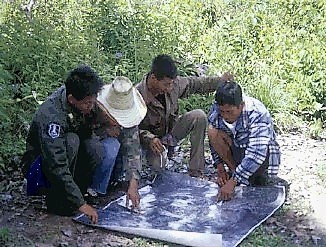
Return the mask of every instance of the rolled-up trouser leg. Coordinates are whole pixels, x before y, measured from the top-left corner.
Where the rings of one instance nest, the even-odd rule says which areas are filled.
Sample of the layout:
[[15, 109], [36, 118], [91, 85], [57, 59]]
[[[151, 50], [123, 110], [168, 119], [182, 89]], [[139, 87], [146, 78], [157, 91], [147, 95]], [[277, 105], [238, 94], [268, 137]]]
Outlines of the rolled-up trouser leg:
[[[46, 200], [47, 210], [52, 213], [60, 215], [69, 216], [73, 215], [76, 209], [67, 199], [64, 192], [57, 188], [61, 187], [54, 184], [51, 184], [46, 196]], [[78, 151], [80, 145], [80, 141], [78, 135], [74, 133], [66, 133], [67, 158], [70, 165], [70, 170], [73, 175]]]
[[204, 142], [207, 124], [207, 117], [204, 111], [200, 110], [201, 109], [197, 109], [186, 113], [179, 118], [171, 132], [171, 133], [177, 140], [181, 140], [190, 134], [191, 150], [190, 154], [190, 158], [189, 169], [196, 171], [200, 171], [203, 172], [205, 163], [204, 156]]
[[104, 157], [101, 163], [98, 164], [95, 169], [93, 176], [92, 184], [91, 184], [90, 188], [94, 189], [97, 193], [104, 195], [106, 194], [108, 185], [110, 180], [111, 174], [115, 164], [115, 161], [119, 151], [120, 145], [119, 141], [116, 138], [110, 137], [101, 141], [102, 144], [104, 149]]

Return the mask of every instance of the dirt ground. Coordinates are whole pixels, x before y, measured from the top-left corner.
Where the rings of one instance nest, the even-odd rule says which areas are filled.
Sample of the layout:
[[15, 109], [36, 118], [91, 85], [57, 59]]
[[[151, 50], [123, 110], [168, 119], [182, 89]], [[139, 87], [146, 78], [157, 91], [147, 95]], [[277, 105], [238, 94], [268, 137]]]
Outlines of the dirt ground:
[[[293, 133], [279, 136], [279, 141], [282, 151], [282, 164], [279, 173], [280, 177], [288, 181], [290, 185], [286, 201], [282, 208], [265, 222], [262, 227], [273, 236], [281, 236], [289, 240], [296, 246], [326, 246], [326, 218], [323, 208], [326, 203], [325, 185], [318, 175], [318, 167], [322, 164], [326, 165], [326, 140], [313, 140], [300, 133]], [[24, 183], [19, 172], [13, 171], [9, 174], [0, 174], [0, 200], [1, 204], [0, 213], [0, 246], [35, 246], [39, 247], [52, 246], [157, 246], [174, 246], [170, 244], [108, 231], [93, 228], [75, 223], [71, 217], [64, 217], [48, 214], [45, 209], [43, 197], [25, 197], [24, 192]], [[116, 189], [110, 193], [109, 197], [103, 199], [101, 206], [105, 205], [107, 201], [121, 196], [122, 192]], [[186, 161], [189, 151], [182, 150]]]

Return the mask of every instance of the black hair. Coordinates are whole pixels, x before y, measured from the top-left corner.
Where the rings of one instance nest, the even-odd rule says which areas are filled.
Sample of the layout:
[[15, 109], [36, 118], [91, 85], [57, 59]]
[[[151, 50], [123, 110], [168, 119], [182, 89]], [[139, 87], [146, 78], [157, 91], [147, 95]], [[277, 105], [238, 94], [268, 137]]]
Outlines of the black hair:
[[168, 55], [162, 54], [163, 55], [159, 55], [153, 59], [150, 74], [154, 74], [157, 80], [161, 80], [165, 77], [167, 77], [171, 79], [175, 79], [177, 75], [177, 68], [174, 60]]
[[243, 100], [242, 95], [242, 90], [239, 84], [233, 81], [226, 81], [221, 84], [216, 91], [215, 98], [217, 105], [226, 105], [226, 104], [235, 106], [239, 106]]
[[97, 94], [101, 89], [103, 85], [103, 81], [93, 69], [87, 65], [79, 65], [78, 67], [69, 72], [65, 82], [66, 92], [67, 96], [70, 94], [75, 98], [78, 100], [81, 100], [88, 96], [97, 95]]

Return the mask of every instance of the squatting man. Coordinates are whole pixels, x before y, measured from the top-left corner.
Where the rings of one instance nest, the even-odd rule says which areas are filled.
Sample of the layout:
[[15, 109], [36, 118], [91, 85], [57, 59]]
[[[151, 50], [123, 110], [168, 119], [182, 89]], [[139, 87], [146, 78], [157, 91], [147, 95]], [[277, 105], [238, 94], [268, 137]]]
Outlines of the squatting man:
[[146, 113], [146, 106], [140, 94], [132, 85], [129, 79], [124, 77], [118, 77], [109, 85], [103, 86], [103, 82], [95, 71], [87, 65], [81, 65], [71, 71], [65, 80], [65, 84], [57, 90], [39, 107], [33, 118], [26, 142], [26, 151], [23, 156], [22, 161], [23, 172], [25, 176], [31, 172], [31, 165], [40, 157], [42, 170], [50, 185], [45, 191], [47, 210], [52, 213], [60, 215], [73, 215], [78, 210], [88, 216], [93, 224], [98, 222], [98, 213], [86, 200], [95, 195], [106, 193], [112, 170], [119, 149], [124, 150], [127, 154], [123, 165], [129, 185], [127, 196], [132, 202], [133, 207], [138, 207], [140, 199], [138, 192], [138, 182], [141, 167], [138, 125]]

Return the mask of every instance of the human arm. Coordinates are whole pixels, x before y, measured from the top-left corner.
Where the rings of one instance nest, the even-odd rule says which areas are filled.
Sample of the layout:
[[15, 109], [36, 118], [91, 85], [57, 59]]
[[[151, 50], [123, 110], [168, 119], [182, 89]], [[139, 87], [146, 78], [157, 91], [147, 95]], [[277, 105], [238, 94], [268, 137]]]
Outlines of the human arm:
[[225, 201], [230, 200], [234, 192], [234, 188], [236, 187], [237, 183], [232, 177], [231, 179], [227, 180], [225, 184], [221, 187], [217, 196], [217, 200], [220, 201]]
[[[38, 127], [39, 131], [38, 136], [40, 147], [40, 153], [42, 157], [42, 168], [45, 175], [51, 184], [51, 188], [67, 199], [74, 208], [77, 209], [84, 205], [85, 201], [80, 190], [74, 180], [70, 170], [70, 164], [68, 159], [66, 143], [67, 134], [66, 132], [67, 126], [64, 121], [59, 121], [64, 117], [56, 116], [54, 120], [52, 115], [48, 116], [42, 113], [41, 118], [37, 118]], [[50, 132], [52, 130], [52, 135]]]
[[149, 146], [152, 151], [156, 154], [161, 154], [164, 150], [163, 144], [162, 143], [160, 139], [156, 137], [151, 140], [153, 141], [151, 141]]
[[226, 170], [225, 171], [224, 165], [223, 163], [219, 163], [219, 165], [218, 163], [216, 167], [217, 169], [217, 183], [220, 187], [226, 184], [226, 183], [229, 179], [230, 177]]
[[162, 143], [160, 139], [155, 135], [149, 131], [147, 130], [139, 130], [140, 135], [140, 139], [143, 145], [149, 148], [153, 152], [157, 154], [161, 154], [164, 150], [163, 144]]
[[249, 120], [248, 127], [248, 142], [245, 151], [244, 157], [241, 162], [237, 167], [232, 177], [239, 183], [249, 185], [249, 178], [254, 174], [267, 158], [268, 150], [268, 146], [270, 139], [270, 117], [266, 114], [257, 114]]
[[214, 104], [211, 109], [208, 119], [209, 123], [208, 132], [209, 141], [209, 145], [213, 162], [217, 170], [217, 182], [220, 186], [224, 185], [229, 178], [229, 175], [224, 168], [224, 164], [226, 164], [231, 172], [235, 172], [236, 165], [234, 160], [231, 154], [231, 150], [230, 149], [232, 144], [232, 140], [230, 136], [229, 130], [225, 128], [224, 124], [221, 123], [218, 111], [218, 108], [216, 104]]
[[138, 180], [133, 177], [132, 177], [129, 182], [128, 191], [127, 189], [126, 203], [126, 207], [129, 207], [129, 199], [132, 203], [131, 208], [133, 211], [134, 209], [139, 210], [140, 208], [140, 196], [138, 190]]
[[182, 98], [187, 97], [192, 94], [197, 93], [204, 94], [208, 93], [213, 92], [220, 86], [222, 82], [234, 79], [232, 75], [230, 73], [226, 72], [221, 77], [215, 76], [206, 76], [198, 77], [194, 76], [186, 77], [178, 77], [175, 79], [175, 83], [179, 88], [179, 97]]
[[156, 136], [156, 135], [152, 133], [148, 130], [144, 129], [140, 129], [139, 132], [140, 140], [142, 144], [149, 147], [149, 146], [152, 141]]
[[139, 130], [137, 126], [130, 128], [123, 128], [120, 142], [121, 144], [120, 151], [122, 155], [123, 166], [126, 173], [126, 179], [129, 183], [127, 191], [127, 198], [126, 202], [129, 207], [129, 200], [131, 200], [132, 208], [139, 208], [140, 201], [140, 197], [138, 191], [138, 180], [140, 179], [141, 165], [141, 158], [140, 154], [141, 150], [139, 136]]

